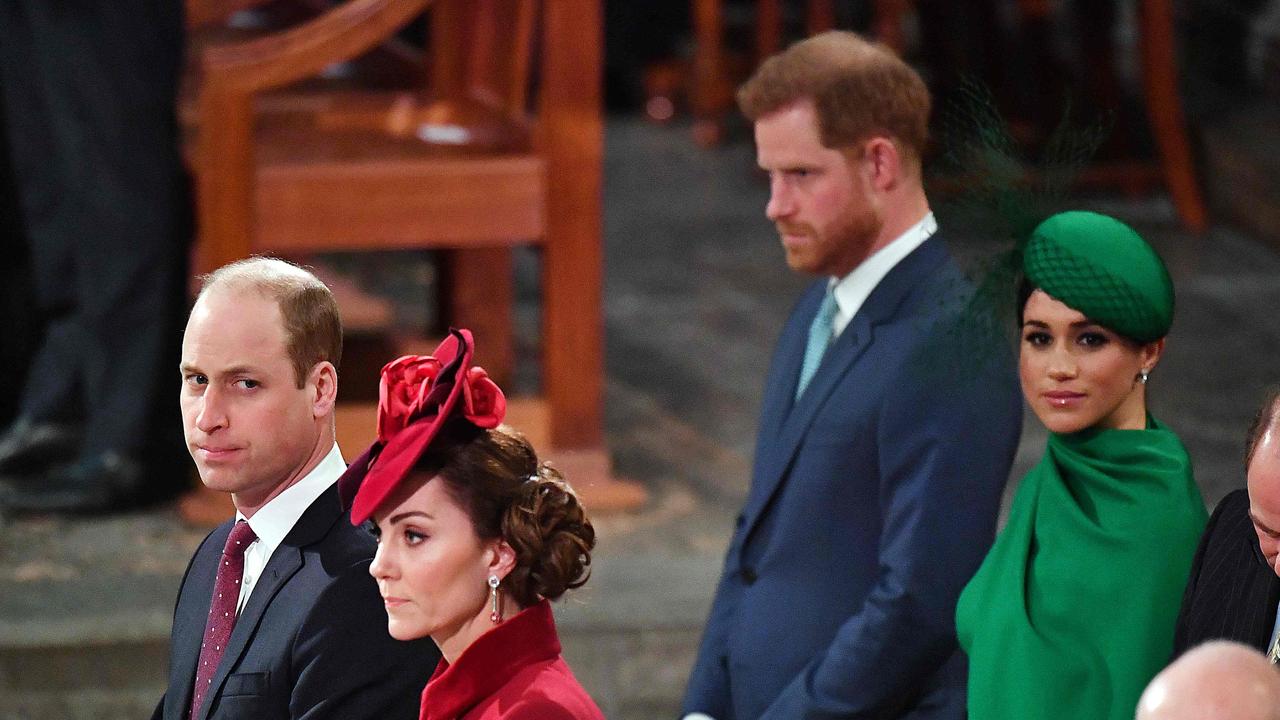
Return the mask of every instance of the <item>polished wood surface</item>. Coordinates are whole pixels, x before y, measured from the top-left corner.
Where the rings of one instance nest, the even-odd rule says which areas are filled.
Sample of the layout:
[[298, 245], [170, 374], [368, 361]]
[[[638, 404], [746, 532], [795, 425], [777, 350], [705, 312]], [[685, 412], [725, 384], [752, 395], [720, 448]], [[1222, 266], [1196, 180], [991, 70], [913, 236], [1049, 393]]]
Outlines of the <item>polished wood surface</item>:
[[[325, 250], [432, 248], [444, 252], [446, 308], [458, 321], [475, 329], [495, 366], [513, 356], [509, 246], [534, 243], [542, 250], [542, 388], [548, 404], [549, 438], [556, 451], [603, 452], [603, 321], [601, 315], [602, 18], [600, 4], [591, 0], [350, 0], [292, 27], [236, 42], [213, 44], [202, 50], [192, 158], [196, 176], [200, 229], [196, 262], [203, 271], [256, 252], [295, 254]], [[280, 93], [302, 86], [320, 72], [375, 48], [425, 9], [433, 13], [427, 74], [419, 87], [405, 90], [307, 90], [287, 97]]]
[[[1172, 0], [1141, 0], [1138, 4], [1138, 42], [1141, 58], [1143, 95], [1158, 154], [1155, 176], [1168, 191], [1179, 219], [1185, 228], [1198, 235], [1208, 228], [1208, 213], [1198, 181], [1178, 84], [1178, 68]], [[732, 107], [732, 82], [724, 68], [722, 0], [692, 0], [695, 52], [691, 94], [695, 139], [704, 146], [719, 143], [723, 133], [723, 117]], [[916, 0], [874, 0], [871, 35], [901, 54], [906, 47], [906, 16], [914, 10]], [[781, 48], [782, 0], [756, 0], [756, 64]], [[1085, 173], [1085, 180], [1104, 178], [1130, 194], [1148, 186], [1152, 173], [1139, 162], [1124, 160], [1106, 163]], [[811, 35], [834, 26], [834, 9], [830, 0], [807, 0], [806, 31]], [[1043, 19], [1056, 10], [1048, 0], [1018, 0], [1017, 7], [1022, 18]], [[1105, 60], [1096, 63], [1107, 76], [1102, 84], [1115, 85], [1116, 65], [1111, 57], [1112, 42], [1103, 39]], [[1114, 92], [1106, 94], [1115, 103]]]

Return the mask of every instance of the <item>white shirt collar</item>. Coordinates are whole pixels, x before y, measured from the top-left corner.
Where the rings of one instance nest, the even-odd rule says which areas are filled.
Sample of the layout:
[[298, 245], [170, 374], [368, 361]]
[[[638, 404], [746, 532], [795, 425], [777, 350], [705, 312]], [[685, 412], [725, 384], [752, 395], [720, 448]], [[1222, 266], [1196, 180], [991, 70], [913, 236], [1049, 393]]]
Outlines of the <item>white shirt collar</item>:
[[[336, 441], [328, 454], [303, 478], [267, 502], [247, 521], [258, 538], [256, 551], [265, 558], [269, 558], [298, 521], [307, 508], [344, 473], [347, 467]], [[246, 519], [238, 510], [236, 516], [237, 520]]]
[[910, 254], [936, 232], [937, 224], [934, 214], [930, 211], [918, 222], [893, 241], [873, 254], [842, 278], [831, 278], [829, 282], [837, 304], [837, 311], [833, 321], [833, 336], [838, 337], [882, 279], [902, 260]]

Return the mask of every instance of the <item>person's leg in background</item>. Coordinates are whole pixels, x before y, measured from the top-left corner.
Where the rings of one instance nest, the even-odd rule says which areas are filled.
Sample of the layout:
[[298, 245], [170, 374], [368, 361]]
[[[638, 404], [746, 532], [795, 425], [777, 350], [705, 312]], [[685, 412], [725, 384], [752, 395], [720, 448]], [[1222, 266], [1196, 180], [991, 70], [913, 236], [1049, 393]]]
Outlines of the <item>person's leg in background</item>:
[[171, 0], [88, 0], [51, 4], [34, 0], [6, 3], [0, 24], [8, 49], [0, 50], [13, 163], [32, 255], [40, 307], [46, 318], [44, 338], [28, 376], [18, 421], [5, 436], [6, 442], [38, 428], [79, 423], [83, 439], [73, 457], [63, 454], [5, 474], [0, 503], [12, 510], [89, 511], [116, 509], [174, 494], [185, 486], [175, 390], [191, 223], [188, 183], [180, 160], [174, 103], [182, 51], [181, 3]]

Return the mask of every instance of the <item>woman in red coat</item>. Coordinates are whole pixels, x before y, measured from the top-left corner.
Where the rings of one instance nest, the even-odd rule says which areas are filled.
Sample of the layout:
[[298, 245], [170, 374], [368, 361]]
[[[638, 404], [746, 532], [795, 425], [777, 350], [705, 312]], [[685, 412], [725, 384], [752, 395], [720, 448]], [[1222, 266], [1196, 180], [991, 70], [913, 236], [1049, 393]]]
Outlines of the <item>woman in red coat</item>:
[[469, 331], [453, 331], [432, 356], [403, 357], [383, 369], [377, 441], [342, 480], [348, 493], [358, 484], [351, 510], [352, 523], [376, 520], [379, 548], [370, 569], [385, 600], [390, 634], [401, 641], [431, 636], [444, 656], [422, 693], [420, 720], [603, 720], [603, 715], [564, 663], [549, 601], [586, 582], [595, 532], [572, 490], [550, 464], [540, 464], [532, 447], [518, 432], [500, 424], [506, 408], [502, 393], [480, 368], [471, 368], [472, 343]]

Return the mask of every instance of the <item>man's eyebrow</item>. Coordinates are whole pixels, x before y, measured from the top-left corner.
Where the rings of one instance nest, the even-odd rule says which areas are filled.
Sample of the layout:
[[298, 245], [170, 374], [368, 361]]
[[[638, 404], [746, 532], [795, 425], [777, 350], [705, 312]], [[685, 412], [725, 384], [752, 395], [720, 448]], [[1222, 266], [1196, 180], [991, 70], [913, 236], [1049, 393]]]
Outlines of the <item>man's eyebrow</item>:
[[1257, 517], [1250, 510], [1249, 516], [1252, 522], [1266, 533], [1273, 535], [1278, 535], [1280, 533], [1272, 529], [1257, 519]]
[[[259, 370], [251, 365], [246, 364], [242, 364], [223, 369], [215, 374], [218, 376], [226, 376], [250, 374], [260, 374]], [[181, 362], [180, 367], [181, 373], [208, 374], [202, 372], [198, 367], [188, 362]]]
[[242, 365], [231, 366], [218, 373], [223, 376], [251, 374], [259, 374], [259, 369], [249, 365]]

